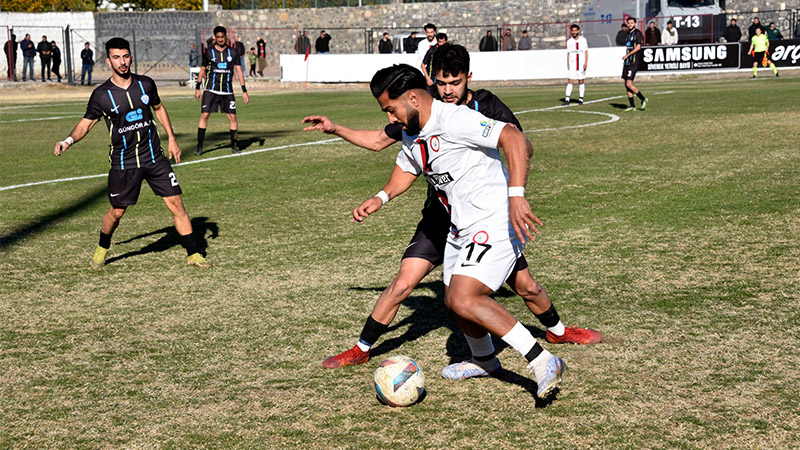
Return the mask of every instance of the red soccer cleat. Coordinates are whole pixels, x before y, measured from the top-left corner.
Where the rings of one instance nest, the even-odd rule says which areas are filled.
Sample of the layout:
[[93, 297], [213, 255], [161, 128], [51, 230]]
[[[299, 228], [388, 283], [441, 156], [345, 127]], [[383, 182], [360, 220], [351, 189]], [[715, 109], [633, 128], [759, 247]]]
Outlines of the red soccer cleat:
[[366, 352], [362, 351], [357, 345], [346, 351], [328, 358], [323, 363], [323, 367], [330, 369], [354, 365], [365, 364], [369, 359], [369, 351]]
[[546, 338], [548, 342], [558, 344], [566, 343], [583, 344], [589, 344], [600, 343], [602, 340], [602, 334], [595, 330], [588, 328], [582, 328], [574, 326], [572, 327], [565, 327], [565, 331], [563, 335], [560, 336], [556, 335], [549, 331], [546, 332]]

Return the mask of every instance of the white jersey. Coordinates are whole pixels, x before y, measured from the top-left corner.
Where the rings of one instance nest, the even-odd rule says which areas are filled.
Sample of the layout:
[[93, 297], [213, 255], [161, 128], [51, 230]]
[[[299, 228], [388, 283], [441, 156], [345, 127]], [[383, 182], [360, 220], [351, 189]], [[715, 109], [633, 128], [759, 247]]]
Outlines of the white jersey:
[[422, 55], [424, 58], [424, 56], [430, 48], [431, 47], [437, 44], [437, 41], [434, 37], [433, 41], [428, 41], [426, 36], [426, 38], [419, 42], [418, 44], [417, 53]]
[[417, 175], [423, 174], [428, 182], [436, 189], [440, 200], [451, 214], [451, 222], [460, 233], [475, 224], [488, 224], [509, 228], [508, 174], [496, 147], [505, 122], [490, 119], [472, 109], [434, 100], [432, 105], [430, 118], [417, 136], [409, 136], [403, 131], [402, 149], [398, 155], [396, 163], [403, 171]]
[[588, 50], [588, 43], [585, 37], [579, 35], [577, 39], [571, 37], [567, 40], [566, 47], [568, 54], [569, 71], [579, 71], [583, 70], [583, 67], [586, 62], [586, 53]]

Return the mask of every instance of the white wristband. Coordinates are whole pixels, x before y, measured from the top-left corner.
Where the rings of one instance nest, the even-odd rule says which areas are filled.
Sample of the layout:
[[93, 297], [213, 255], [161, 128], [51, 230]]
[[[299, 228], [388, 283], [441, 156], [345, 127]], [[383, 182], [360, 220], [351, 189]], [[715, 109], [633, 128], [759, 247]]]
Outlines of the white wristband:
[[381, 199], [383, 205], [389, 201], [389, 197], [385, 191], [382, 190], [376, 194], [375, 197], [377, 197]]
[[62, 141], [63, 142], [70, 146], [74, 144], [74, 141], [72, 137], [70, 136], [67, 137], [67, 138]]
[[525, 188], [522, 186], [509, 186], [508, 189], [508, 196], [511, 197], [523, 197], [526, 195], [524, 194]]

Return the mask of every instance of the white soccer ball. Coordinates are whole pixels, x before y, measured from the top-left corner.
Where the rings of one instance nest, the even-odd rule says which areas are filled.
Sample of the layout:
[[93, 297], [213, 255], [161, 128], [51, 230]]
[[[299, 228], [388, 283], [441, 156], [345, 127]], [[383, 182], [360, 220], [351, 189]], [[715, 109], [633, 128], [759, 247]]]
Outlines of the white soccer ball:
[[425, 376], [422, 369], [412, 358], [405, 356], [392, 356], [381, 362], [374, 375], [374, 384], [378, 400], [393, 407], [403, 407], [412, 405], [423, 396], [425, 384]]

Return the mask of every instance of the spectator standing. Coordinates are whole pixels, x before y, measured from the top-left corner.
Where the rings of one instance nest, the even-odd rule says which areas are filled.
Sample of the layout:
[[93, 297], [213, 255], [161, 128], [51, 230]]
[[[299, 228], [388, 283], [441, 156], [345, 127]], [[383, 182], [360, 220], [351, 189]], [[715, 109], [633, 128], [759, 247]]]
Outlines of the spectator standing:
[[23, 81], [27, 81], [26, 75], [29, 68], [30, 78], [32, 82], [34, 79], [34, 71], [33, 67], [34, 65], [33, 61], [36, 53], [35, 46], [30, 38], [30, 34], [26, 34], [24, 39], [20, 43], [20, 48], [22, 52], [23, 60], [23, 68], [22, 75]]
[[672, 20], [669, 20], [666, 27], [663, 31], [661, 37], [661, 45], [668, 46], [677, 45], [679, 37], [677, 29], [674, 28]]
[[82, 63], [81, 81], [81, 85], [84, 85], [85, 76], [88, 74], [88, 85], [91, 85], [91, 81], [93, 68], [94, 65], [93, 52], [90, 48], [90, 43], [86, 41], [84, 50], [81, 51], [80, 55]]
[[234, 46], [240, 56], [240, 65], [242, 69], [243, 74], [244, 73], [245, 65], [245, 60], [246, 50], [245, 46], [241, 41], [237, 39]]
[[198, 52], [194, 43], [190, 43], [189, 60], [189, 66], [190, 68], [197, 67], [198, 57]]
[[437, 44], [429, 48], [424, 57], [421, 66], [424, 75], [426, 80], [427, 88], [428, 93], [435, 97], [438, 95], [435, 79], [435, 75], [432, 70], [432, 67], [434, 56], [438, 49], [445, 45], [447, 42], [447, 35], [443, 33], [436, 34]]
[[248, 54], [249, 64], [250, 62], [249, 76], [254, 77], [256, 76], [256, 66], [257, 58], [256, 54], [255, 47], [251, 47], [250, 51]]
[[62, 82], [62, 77], [60, 73], [60, 66], [62, 61], [60, 48], [57, 47], [56, 41], [52, 41], [51, 44], [52, 69], [52, 71], [57, 77], [57, 82]]
[[512, 34], [511, 35], [511, 30], [507, 28], [503, 37], [504, 43], [504, 51], [513, 51], [517, 50], [517, 45], [515, 40]]
[[725, 30], [723, 36], [727, 42], [733, 43], [741, 41], [742, 34], [740, 29], [737, 25], [736, 19], [731, 19], [730, 24]]
[[756, 29], [760, 28], [763, 34], [766, 30], [761, 23], [759, 17], [754, 17], [753, 21], [748, 30], [748, 34], [750, 39], [756, 35]]
[[485, 36], [481, 40], [479, 44], [479, 49], [481, 52], [488, 51], [498, 51], [498, 44], [496, 39], [492, 35], [492, 31], [488, 30]]
[[768, 35], [768, 40], [772, 41], [773, 40], [779, 40], [784, 39], [784, 38], [780, 31], [776, 26], [774, 22], [770, 22], [769, 27], [766, 31], [767, 37]]
[[17, 55], [16, 55], [19, 45], [16, 41], [16, 35], [11, 33], [11, 38], [5, 43], [4, 47], [4, 51], [6, 55], [6, 59], [8, 66], [8, 79], [13, 81], [17, 81], [16, 77], [15, 68], [17, 59]]
[[528, 31], [523, 29], [522, 34], [522, 35], [519, 41], [518, 48], [518, 50], [522, 51], [523, 50], [531, 50], [532, 48], [532, 44], [531, 39], [528, 35]]
[[436, 31], [437, 29], [435, 25], [431, 23], [428, 23], [423, 27], [426, 34], [426, 39], [418, 43], [418, 47], [417, 52], [425, 55], [429, 49], [437, 44]]
[[381, 40], [379, 41], [378, 50], [380, 54], [389, 54], [393, 52], [393, 45], [388, 33], [389, 32], [384, 32]]
[[418, 41], [416, 35], [416, 31], [412, 31], [409, 37], [405, 38], [404, 48], [406, 53], [416, 53], [418, 48]]
[[645, 46], [657, 46], [661, 41], [661, 32], [656, 26], [654, 21], [649, 22], [649, 28], [645, 32]]
[[615, 38], [615, 42], [617, 46], [626, 46], [628, 31], [627, 25], [623, 22], [620, 30], [617, 34]]
[[316, 40], [315, 44], [315, 48], [318, 54], [330, 54], [330, 49], [329, 44], [332, 37], [323, 30], [320, 35]]
[[[42, 36], [42, 40], [37, 44], [36, 50], [39, 54], [41, 65], [41, 72], [42, 82], [49, 81], [51, 80], [51, 46], [48, 41], [46, 36]], [[48, 77], [45, 80], [45, 71]]]
[[266, 64], [266, 43], [261, 37], [257, 37], [256, 48], [256, 52], [258, 67], [257, 71], [259, 76], [263, 77], [263, 72], [265, 68]]
[[307, 35], [307, 31], [303, 30], [301, 37], [298, 37], [296, 48], [298, 54], [302, 54], [304, 55], [308, 52], [310, 52], [310, 40]]

